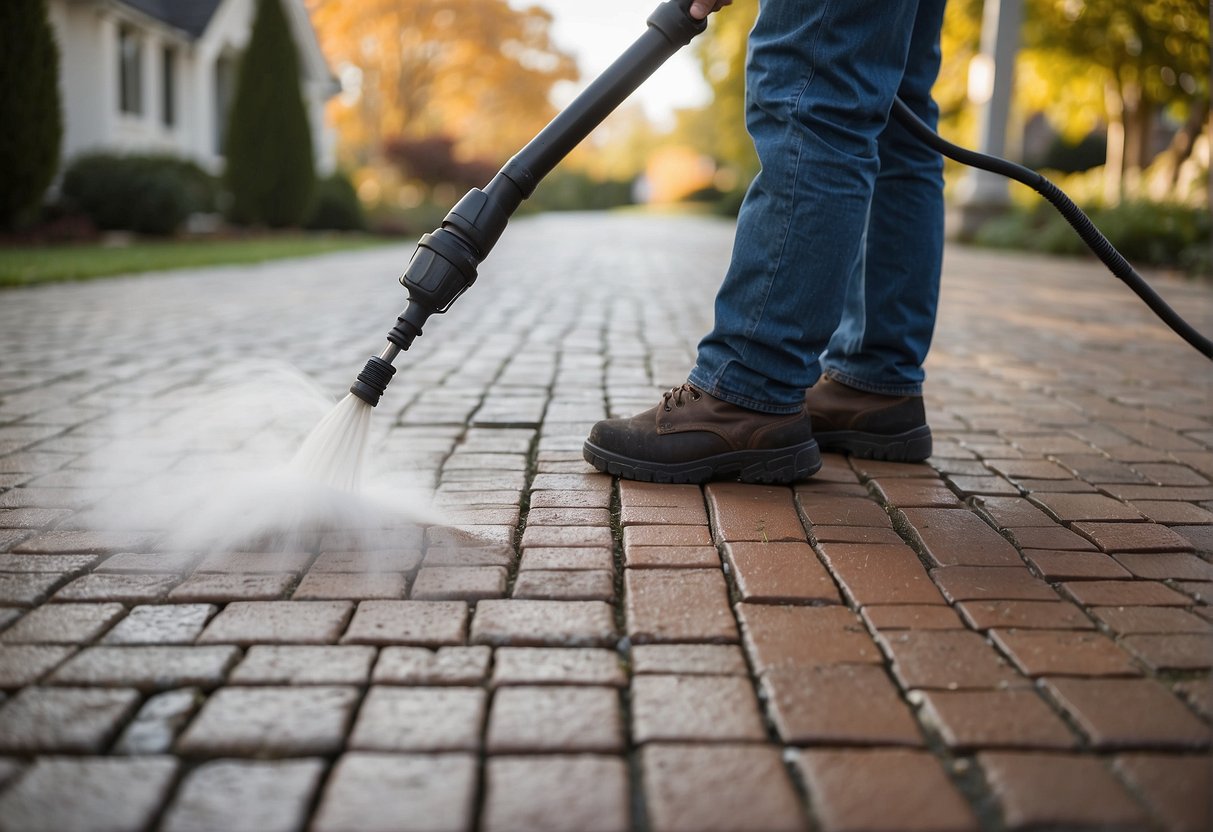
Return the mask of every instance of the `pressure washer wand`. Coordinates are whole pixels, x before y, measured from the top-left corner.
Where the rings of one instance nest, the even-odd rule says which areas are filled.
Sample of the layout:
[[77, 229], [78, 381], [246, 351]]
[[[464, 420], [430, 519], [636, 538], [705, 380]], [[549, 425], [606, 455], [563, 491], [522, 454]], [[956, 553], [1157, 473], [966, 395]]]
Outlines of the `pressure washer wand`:
[[392, 362], [403, 351], [408, 350], [430, 316], [446, 312], [454, 301], [476, 281], [478, 265], [486, 258], [504, 230], [510, 216], [533, 192], [540, 181], [578, 144], [672, 55], [706, 29], [706, 21], [694, 20], [689, 13], [692, 0], [666, 0], [648, 17], [646, 32], [581, 93], [503, 167], [483, 189], [471, 189], [450, 211], [438, 229], [422, 237], [400, 281], [409, 291], [408, 304], [387, 336], [388, 344], [380, 355], [369, 359], [349, 392], [375, 407], [395, 372]]

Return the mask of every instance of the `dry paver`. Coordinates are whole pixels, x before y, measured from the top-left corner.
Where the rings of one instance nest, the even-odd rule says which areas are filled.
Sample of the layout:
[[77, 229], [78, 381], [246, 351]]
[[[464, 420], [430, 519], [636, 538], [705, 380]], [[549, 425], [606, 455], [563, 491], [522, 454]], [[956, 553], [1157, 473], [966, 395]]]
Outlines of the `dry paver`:
[[184, 686], [214, 688], [221, 684], [230, 669], [240, 658], [239, 648], [228, 645], [200, 646], [157, 645], [141, 646], [114, 646], [105, 645], [85, 648], [57, 668], [48, 679], [49, 683], [62, 685], [109, 686], [129, 685], [144, 691], [161, 690]]
[[502, 756], [491, 758], [485, 766], [486, 789], [483, 812], [484, 832], [514, 832], [519, 829], [534, 832], [564, 832], [571, 829], [605, 832], [629, 832], [631, 825], [627, 766], [622, 758], [580, 754], [514, 757]]
[[737, 642], [737, 627], [729, 606], [727, 589], [722, 573], [717, 570], [629, 570], [625, 573], [625, 600], [628, 634], [634, 643], [669, 642]]
[[366, 751], [403, 752], [477, 751], [480, 747], [480, 739], [486, 711], [486, 692], [480, 688], [454, 687], [395, 687], [377, 686], [371, 688], [362, 704], [348, 741], [349, 749]]
[[747, 675], [748, 671], [744, 655], [737, 645], [686, 644], [652, 645], [635, 645], [631, 651], [632, 673], [637, 674], [657, 674]]
[[474, 644], [529, 646], [604, 646], [613, 644], [616, 636], [612, 606], [600, 601], [489, 600], [478, 603], [471, 629], [471, 640]]
[[325, 784], [311, 827], [318, 832], [347, 832], [354, 829], [364, 832], [463, 832], [471, 827], [476, 789], [479, 778], [476, 756], [465, 753], [433, 754], [397, 754], [355, 752], [342, 755], [333, 768]]
[[351, 719], [361, 693], [356, 688], [337, 686], [294, 687], [225, 687], [212, 694], [177, 742], [176, 750], [190, 756], [225, 757], [293, 757], [336, 753], [344, 746]]
[[[179, 766], [178, 761], [165, 755], [131, 758], [81, 757], [40, 757], [14, 786], [0, 795], [0, 829], [27, 832], [93, 832], [100, 829], [127, 830], [145, 829], [154, 819], [167, 798]], [[65, 784], [87, 784], [87, 788], [64, 788]]]
[[317, 684], [321, 685], [366, 684], [376, 653], [375, 648], [366, 646], [273, 645], [252, 645], [245, 653], [244, 657], [229, 675], [228, 682], [232, 684], [259, 685], [288, 685]]
[[604, 687], [553, 687], [512, 686], [498, 688], [493, 695], [485, 742], [489, 754], [510, 754], [536, 752], [565, 753], [569, 752], [614, 753], [624, 750], [623, 726], [617, 690]]
[[634, 679], [630, 689], [633, 743], [640, 744], [657, 741], [682, 742], [720, 741], [762, 741], [766, 736], [753, 687], [748, 679], [737, 676], [716, 677], [712, 676], [644, 675]]
[[350, 601], [291, 601], [287, 602], [235, 602], [227, 605], [208, 625], [198, 638], [198, 643], [252, 644], [261, 643], [287, 644], [292, 643], [334, 643], [342, 633], [354, 607]]
[[501, 647], [495, 651], [491, 684], [495, 686], [551, 684], [560, 685], [593, 685], [619, 687], [627, 687], [627, 677], [620, 665], [618, 654], [610, 650], [594, 648], [555, 648]]
[[360, 602], [341, 640], [342, 644], [352, 644], [438, 646], [463, 644], [466, 639], [467, 622], [469, 614], [467, 603], [460, 601], [396, 601], [373, 600]]
[[568, 570], [609, 570], [613, 568], [613, 553], [609, 547], [524, 547], [519, 568], [520, 572], [531, 570], [555, 571]]
[[389, 646], [382, 648], [375, 664], [372, 679], [377, 684], [426, 685], [456, 685], [469, 686], [481, 684], [487, 678], [492, 652], [488, 646], [454, 647], [444, 647], [434, 650], [418, 647]]
[[202, 763], [186, 776], [167, 810], [160, 828], [165, 832], [212, 832], [216, 830], [259, 830], [263, 832], [291, 832], [305, 826], [312, 800], [326, 768], [323, 759], [304, 759], [261, 762], [225, 760]]
[[129, 688], [94, 689], [88, 688], [40, 688], [31, 686], [25, 688], [10, 700], [0, 705], [0, 753], [51, 753], [56, 752], [99, 753], [138, 706], [139, 692]]
[[906, 749], [836, 750], [803, 750], [794, 758], [801, 772], [816, 816], [823, 832], [855, 832], [860, 829], [875, 832], [964, 832], [978, 827], [977, 817], [935, 757], [928, 753]]
[[615, 596], [614, 575], [610, 570], [529, 570], [518, 574], [511, 597], [520, 599], [541, 600], [595, 601], [612, 602]]

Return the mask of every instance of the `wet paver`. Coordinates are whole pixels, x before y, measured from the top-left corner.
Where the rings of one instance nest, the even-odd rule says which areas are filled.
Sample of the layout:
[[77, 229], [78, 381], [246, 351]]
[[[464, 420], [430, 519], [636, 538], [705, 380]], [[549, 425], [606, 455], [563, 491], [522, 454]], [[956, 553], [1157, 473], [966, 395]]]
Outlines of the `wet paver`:
[[[615, 482], [580, 459], [581, 441], [595, 420], [647, 408], [689, 371], [731, 243], [731, 225], [713, 218], [571, 215], [517, 220], [483, 268], [479, 284], [397, 361], [398, 372], [371, 421], [369, 468], [376, 481], [429, 493], [435, 511], [402, 521], [395, 515], [232, 551], [182, 543], [151, 522], [160, 499], [198, 479], [214, 481], [233, 451], [287, 460], [315, 415], [293, 400], [247, 414], [232, 443], [208, 441], [193, 392], [224, 392], [292, 363], [333, 396], [341, 394], [405, 301], [396, 276], [412, 244], [293, 262], [4, 291], [0, 315], [0, 829], [146, 829], [757, 830], [1105, 828], [1207, 830], [1213, 640], [1213, 371], [1094, 263], [950, 248], [926, 398], [936, 449], [926, 464], [891, 464], [829, 456], [815, 479], [792, 486], [670, 486]], [[1157, 275], [1159, 289], [1200, 328], [1213, 330], [1213, 289]], [[173, 486], [122, 507], [106, 501], [115, 489], [151, 478]], [[183, 526], [226, 496], [220, 487], [179, 514]]]

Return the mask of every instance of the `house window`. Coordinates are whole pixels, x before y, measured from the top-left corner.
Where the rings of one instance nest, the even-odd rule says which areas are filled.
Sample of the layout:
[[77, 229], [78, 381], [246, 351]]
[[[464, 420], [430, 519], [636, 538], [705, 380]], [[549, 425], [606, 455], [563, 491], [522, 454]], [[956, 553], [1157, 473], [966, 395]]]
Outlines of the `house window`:
[[126, 25], [121, 25], [118, 32], [119, 50], [119, 76], [120, 112], [136, 115], [141, 115], [143, 111], [142, 98], [142, 45], [137, 33], [133, 27]]
[[162, 59], [162, 124], [169, 129], [176, 125], [176, 75], [177, 51], [175, 47], [167, 46], [163, 48]]

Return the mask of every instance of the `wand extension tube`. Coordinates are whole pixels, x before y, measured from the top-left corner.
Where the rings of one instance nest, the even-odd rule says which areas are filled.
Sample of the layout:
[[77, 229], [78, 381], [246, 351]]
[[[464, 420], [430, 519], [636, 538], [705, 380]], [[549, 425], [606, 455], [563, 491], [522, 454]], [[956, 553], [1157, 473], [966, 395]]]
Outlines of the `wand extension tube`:
[[407, 351], [431, 315], [442, 313], [477, 280], [477, 269], [500, 237], [511, 215], [560, 161], [670, 57], [706, 28], [706, 22], [690, 18], [691, 0], [665, 0], [647, 19], [647, 31], [511, 159], [483, 189], [472, 189], [452, 208], [438, 229], [422, 237], [400, 281], [408, 291], [408, 304], [387, 336], [388, 346], [380, 355], [369, 359], [349, 392], [375, 407], [395, 372], [392, 363], [400, 351]]

